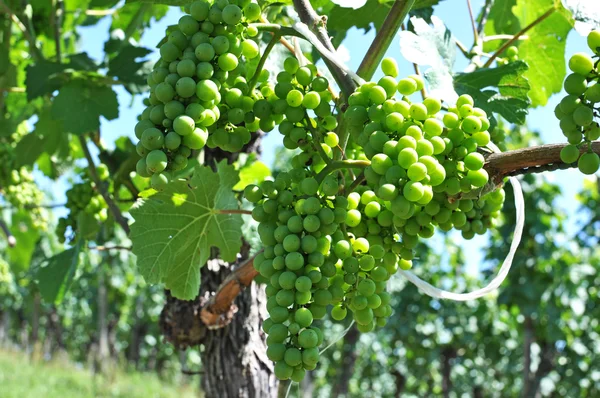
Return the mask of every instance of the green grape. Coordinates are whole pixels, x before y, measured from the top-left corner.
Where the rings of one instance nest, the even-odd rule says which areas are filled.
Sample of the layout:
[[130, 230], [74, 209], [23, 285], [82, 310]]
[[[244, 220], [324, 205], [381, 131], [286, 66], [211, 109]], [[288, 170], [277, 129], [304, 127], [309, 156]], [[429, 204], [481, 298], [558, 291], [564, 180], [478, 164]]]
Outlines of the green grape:
[[586, 91], [587, 86], [586, 82], [585, 77], [575, 73], [571, 73], [573, 74], [568, 75], [564, 82], [564, 87], [565, 91], [569, 94], [578, 96], [582, 94]]
[[596, 153], [590, 152], [585, 153], [579, 158], [578, 165], [579, 170], [584, 174], [589, 175], [596, 173], [600, 167], [600, 157]]
[[142, 135], [141, 141], [143, 145], [146, 149], [151, 150], [159, 149], [163, 146], [165, 137], [161, 131], [155, 128], [149, 128], [144, 131]]
[[590, 56], [584, 53], [577, 53], [570, 57], [568, 64], [570, 70], [582, 76], [586, 76], [590, 74], [594, 67], [594, 62]]
[[319, 93], [312, 91], [310, 91], [304, 95], [304, 97], [302, 101], [302, 106], [303, 106], [308, 109], [313, 109], [317, 108], [320, 103], [321, 99]]
[[196, 127], [191, 134], [185, 135], [183, 137], [183, 144], [192, 149], [198, 150], [204, 147], [208, 138], [208, 134], [207, 130], [201, 127]]
[[261, 10], [259, 5], [255, 3], [250, 3], [244, 7], [243, 13], [247, 20], [252, 21], [258, 20], [260, 18], [261, 14]]
[[169, 181], [167, 177], [162, 173], [156, 173], [152, 175], [151, 180], [151, 187], [156, 190], [161, 191], [165, 189]]
[[177, 150], [181, 144], [182, 140], [180, 135], [173, 131], [171, 131], [165, 136], [164, 143], [165, 147], [170, 150]]
[[176, 133], [182, 136], [186, 136], [192, 134], [195, 128], [195, 124], [193, 119], [186, 115], [181, 115], [176, 117], [173, 121], [173, 128]]
[[167, 156], [163, 151], [159, 150], [153, 150], [146, 156], [146, 162], [148, 171], [154, 173], [159, 173], [166, 169], [167, 165]]
[[476, 152], [472, 152], [467, 155], [464, 159], [465, 166], [470, 170], [478, 170], [482, 168], [485, 162], [484, 156]]
[[399, 73], [399, 69], [397, 64], [395, 60], [392, 58], [387, 57], [382, 60], [381, 67], [382, 71], [386, 76], [397, 77]]
[[592, 109], [586, 106], [581, 105], [577, 107], [573, 113], [573, 121], [579, 126], [588, 126], [592, 123], [594, 115]]
[[219, 89], [215, 83], [211, 80], [202, 80], [197, 83], [196, 88], [196, 94], [201, 100], [206, 101], [211, 101], [216, 99], [219, 95]]
[[289, 106], [294, 107], [299, 107], [303, 102], [303, 94], [298, 90], [292, 90], [288, 92], [286, 96], [286, 100]]
[[407, 96], [412, 94], [417, 91], [418, 86], [416, 81], [414, 79], [410, 78], [403, 78], [405, 79], [401, 79], [398, 83], [398, 87], [397, 88], [399, 93]]

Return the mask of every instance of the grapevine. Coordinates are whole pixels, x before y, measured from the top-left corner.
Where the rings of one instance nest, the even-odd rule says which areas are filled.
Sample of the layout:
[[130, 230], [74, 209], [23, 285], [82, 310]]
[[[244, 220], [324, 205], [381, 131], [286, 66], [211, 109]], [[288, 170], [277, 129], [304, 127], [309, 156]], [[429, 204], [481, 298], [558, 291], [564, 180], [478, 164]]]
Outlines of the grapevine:
[[560, 122], [560, 127], [569, 144], [562, 149], [560, 156], [562, 161], [569, 164], [576, 163], [581, 172], [588, 175], [596, 173], [600, 167], [600, 157], [592, 149], [591, 142], [600, 138], [600, 114], [596, 106], [600, 101], [600, 71], [599, 67], [600, 45], [600, 31], [593, 31], [588, 35], [587, 43], [594, 55], [592, 57], [585, 53], [576, 53], [569, 59], [568, 66], [573, 73], [567, 76], [564, 82], [564, 88], [567, 94], [555, 109], [555, 114]]

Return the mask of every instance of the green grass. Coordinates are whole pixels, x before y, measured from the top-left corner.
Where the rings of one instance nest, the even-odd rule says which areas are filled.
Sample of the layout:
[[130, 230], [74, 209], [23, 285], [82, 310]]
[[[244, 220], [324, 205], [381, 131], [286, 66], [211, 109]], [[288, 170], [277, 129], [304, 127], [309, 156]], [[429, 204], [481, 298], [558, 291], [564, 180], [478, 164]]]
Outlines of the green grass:
[[44, 362], [31, 362], [24, 353], [0, 351], [0, 397], [5, 398], [76, 398], [99, 397], [146, 398], [186, 398], [199, 397], [199, 393], [189, 386], [181, 387], [168, 384], [160, 380], [157, 376], [152, 374], [138, 373], [113, 372], [109, 378], [105, 377], [93, 376], [89, 370], [81, 369], [66, 361]]

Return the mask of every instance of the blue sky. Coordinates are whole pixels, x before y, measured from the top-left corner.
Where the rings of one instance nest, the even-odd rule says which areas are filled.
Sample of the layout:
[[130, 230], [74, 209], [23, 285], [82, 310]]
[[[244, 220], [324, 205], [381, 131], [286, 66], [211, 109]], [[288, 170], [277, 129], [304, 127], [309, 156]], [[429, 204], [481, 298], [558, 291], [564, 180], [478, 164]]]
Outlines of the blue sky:
[[[128, 135], [134, 139], [133, 128], [136, 122], [136, 116], [143, 111], [142, 96], [135, 97], [132, 102], [131, 96], [122, 89], [117, 87], [120, 106], [119, 118], [112, 121], [102, 120], [101, 134], [109, 147], [118, 136]], [[474, 40], [466, 1], [446, 0], [436, 7], [435, 14], [443, 20], [453, 35], [468, 46]], [[531, 129], [539, 131], [544, 142], [548, 143], [565, 142], [553, 113], [554, 108], [565, 93], [553, 95], [546, 107], [531, 110], [528, 122]], [[573, 205], [576, 193], [582, 189], [583, 176], [577, 171], [572, 169], [545, 174], [546, 178], [561, 185], [564, 193], [563, 197], [557, 199], [558, 205], [567, 209], [570, 216], [570, 229], [574, 230], [576, 209]], [[94, 59], [101, 60], [103, 56], [103, 44], [107, 40], [111, 18], [106, 16], [97, 25], [79, 30], [81, 36], [80, 47]], [[375, 35], [374, 29], [364, 35], [362, 30], [352, 29], [343, 44], [350, 57], [347, 63], [352, 69], [356, 70]], [[176, 23], [182, 12], [173, 6], [165, 18], [153, 24], [152, 28], [147, 30], [141, 38], [142, 45], [153, 49], [163, 36], [167, 26]], [[472, 248], [483, 248], [488, 244], [487, 236], [476, 238], [469, 243], [467, 255], [470, 259], [467, 269], [471, 271], [478, 270], [483, 261], [481, 250]], [[263, 161], [269, 165], [273, 163], [274, 149], [281, 144], [281, 136], [274, 131], [268, 135], [264, 142]], [[413, 66], [401, 57], [398, 37], [396, 38], [385, 55], [394, 58], [398, 61], [402, 75], [414, 74]], [[567, 41], [567, 54], [588, 50], [584, 38], [572, 30]], [[457, 52], [456, 70], [460, 70], [468, 64], [466, 60]], [[472, 4], [476, 14], [484, 2], [483, 0], [472, 0]], [[158, 50], [152, 54], [153, 59], [158, 59]], [[382, 75], [378, 72], [376, 79]], [[60, 202], [59, 196], [55, 199]], [[459, 242], [461, 236], [457, 235]]]

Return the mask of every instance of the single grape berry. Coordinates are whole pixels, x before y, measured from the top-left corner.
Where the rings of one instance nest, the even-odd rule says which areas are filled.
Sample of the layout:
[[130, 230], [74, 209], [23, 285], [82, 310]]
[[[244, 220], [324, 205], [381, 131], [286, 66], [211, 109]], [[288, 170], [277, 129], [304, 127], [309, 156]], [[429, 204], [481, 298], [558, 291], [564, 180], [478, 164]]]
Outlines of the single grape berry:
[[561, 160], [565, 163], [569, 164], [574, 163], [578, 160], [580, 153], [579, 149], [574, 145], [567, 145], [561, 150], [560, 155]]
[[584, 154], [579, 158], [578, 165], [579, 170], [584, 174], [589, 175], [596, 173], [600, 167], [600, 157], [595, 152], [589, 152]]

